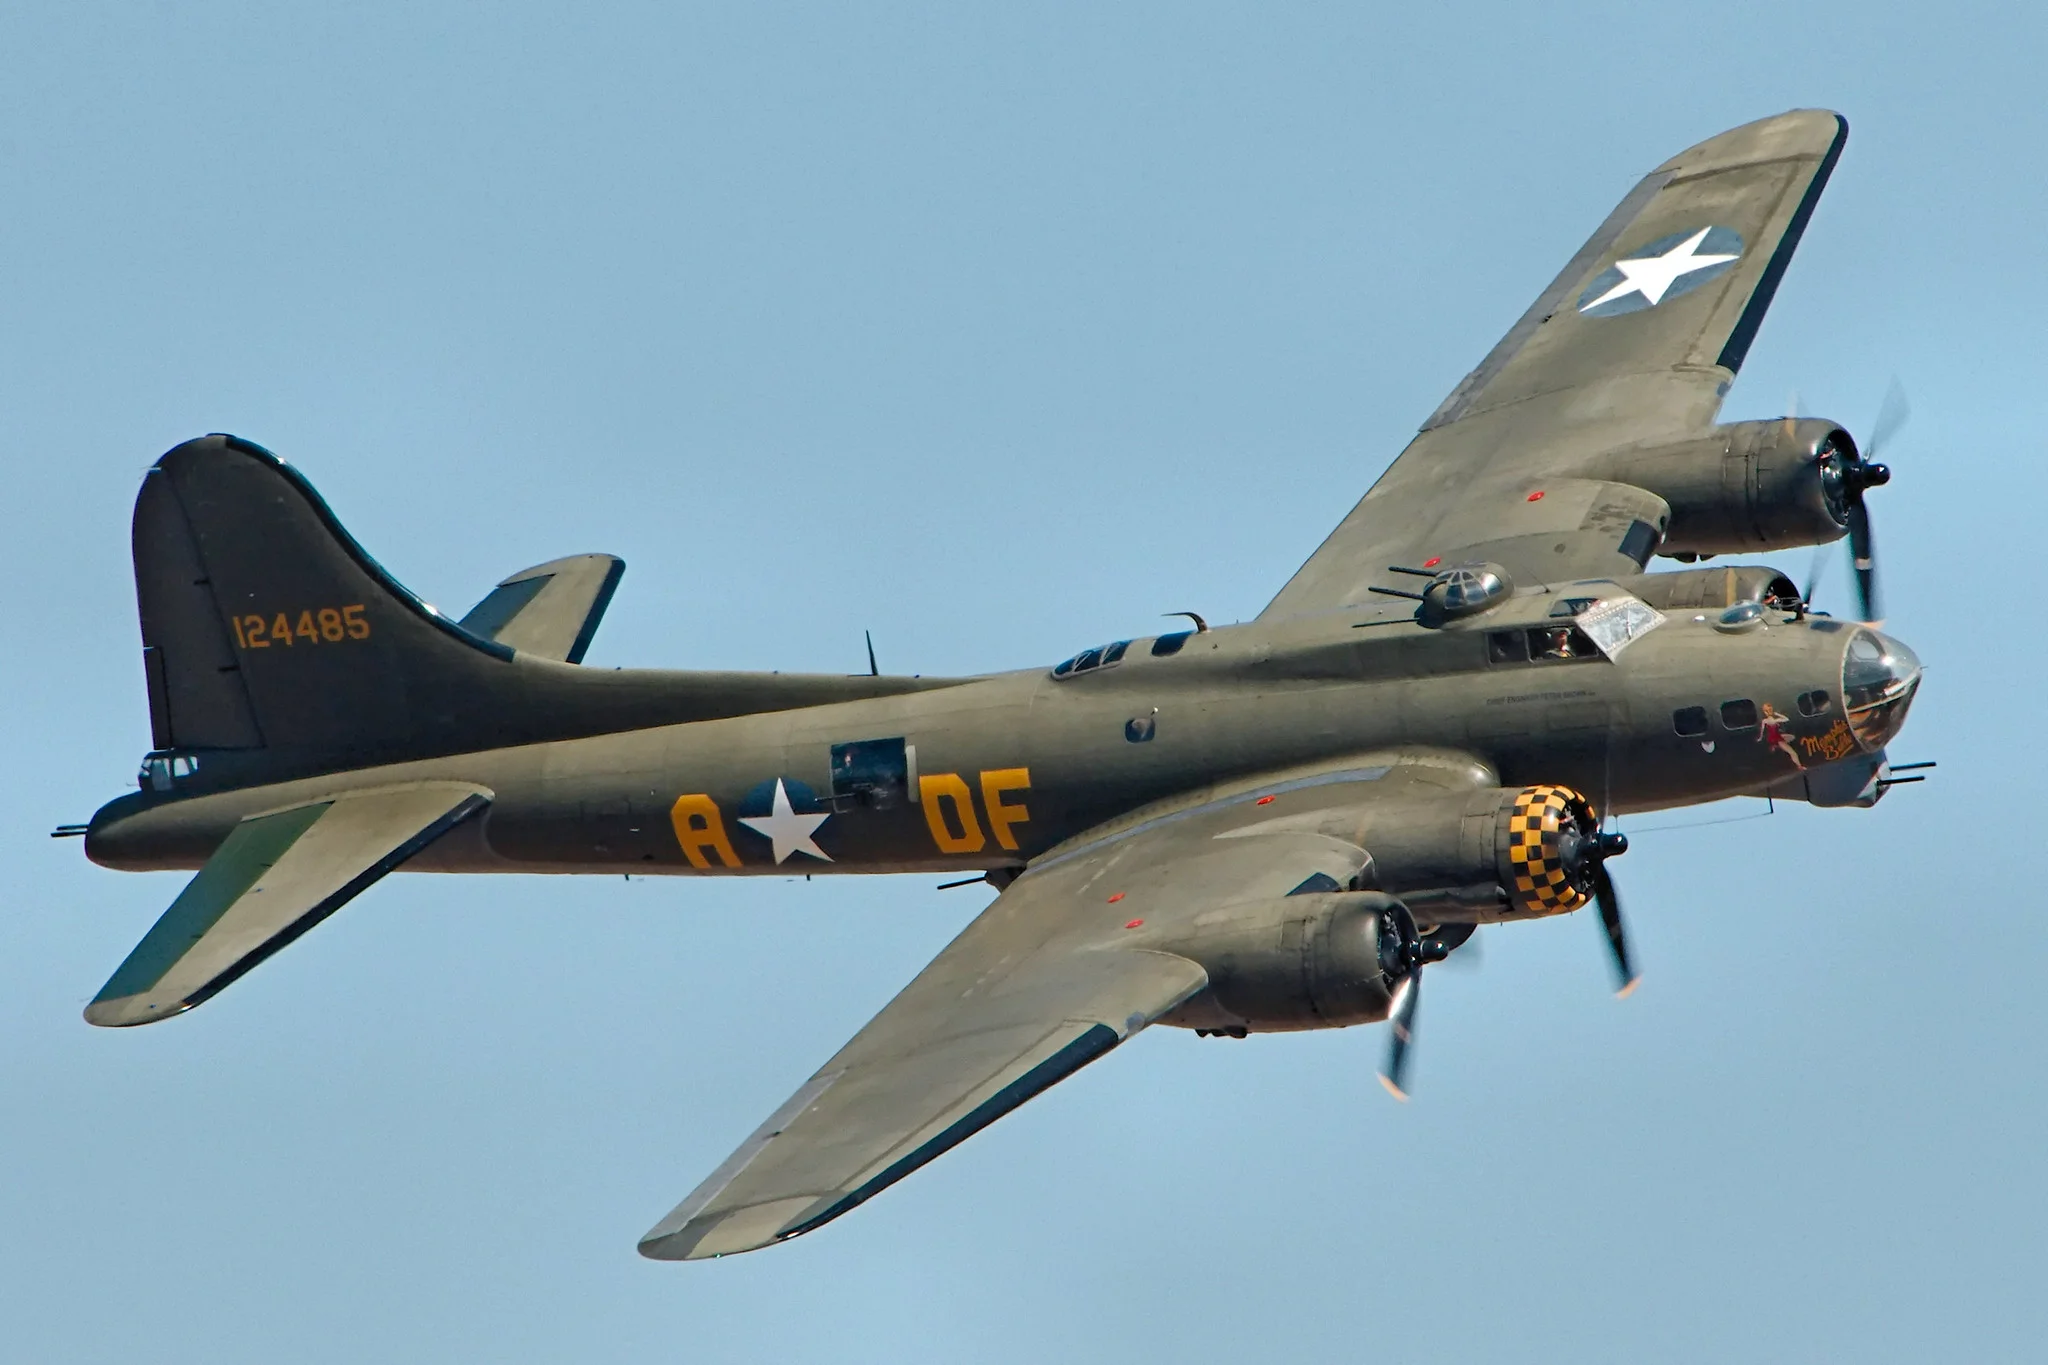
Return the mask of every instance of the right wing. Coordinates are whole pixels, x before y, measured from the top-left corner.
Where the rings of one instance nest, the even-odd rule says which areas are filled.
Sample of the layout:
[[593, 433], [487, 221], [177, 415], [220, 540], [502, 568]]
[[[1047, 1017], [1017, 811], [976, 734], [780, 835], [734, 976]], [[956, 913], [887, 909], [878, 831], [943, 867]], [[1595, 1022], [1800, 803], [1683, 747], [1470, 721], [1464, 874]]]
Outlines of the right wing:
[[200, 1004], [313, 927], [363, 890], [490, 803], [488, 790], [462, 783], [432, 782], [344, 795], [252, 817], [239, 823], [87, 1006], [84, 1019], [99, 1026], [132, 1026], [167, 1018]]
[[1529, 309], [1428, 420], [1414, 440], [1264, 610], [1261, 619], [1327, 610], [1369, 600], [1369, 585], [1387, 583], [1387, 566], [1493, 560], [1527, 583], [1638, 574], [1655, 549], [1668, 506], [1644, 490], [1574, 474], [1587, 457], [1644, 441], [1682, 438], [1709, 429], [1760, 325], [1846, 139], [1846, 121], [1827, 110], [1798, 110], [1731, 130], [1685, 151], [1652, 172], [1628, 194]]
[[747, 1251], [808, 1232], [855, 1207], [1183, 1004], [1205, 987], [1208, 974], [1190, 959], [1145, 942], [1172, 944], [1172, 932], [1237, 905], [1279, 898], [1318, 873], [1341, 885], [1362, 867], [1366, 853], [1346, 836], [1345, 808], [1429, 787], [1467, 786], [1490, 779], [1473, 763], [1408, 762], [1391, 760], [1248, 783], [1131, 813], [1042, 856], [639, 1244], [654, 1259], [693, 1260]]

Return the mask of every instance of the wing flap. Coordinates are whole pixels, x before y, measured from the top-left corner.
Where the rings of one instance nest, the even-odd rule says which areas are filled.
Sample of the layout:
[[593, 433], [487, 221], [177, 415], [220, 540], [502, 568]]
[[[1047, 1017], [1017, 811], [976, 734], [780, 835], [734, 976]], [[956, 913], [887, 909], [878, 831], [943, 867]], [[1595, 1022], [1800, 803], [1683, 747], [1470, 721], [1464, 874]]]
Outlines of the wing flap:
[[348, 794], [246, 819], [236, 827], [114, 973], [83, 1013], [88, 1023], [109, 1027], [148, 1024], [199, 1005], [317, 924], [370, 885], [489, 803], [489, 791], [463, 783], [429, 783], [406, 787]]

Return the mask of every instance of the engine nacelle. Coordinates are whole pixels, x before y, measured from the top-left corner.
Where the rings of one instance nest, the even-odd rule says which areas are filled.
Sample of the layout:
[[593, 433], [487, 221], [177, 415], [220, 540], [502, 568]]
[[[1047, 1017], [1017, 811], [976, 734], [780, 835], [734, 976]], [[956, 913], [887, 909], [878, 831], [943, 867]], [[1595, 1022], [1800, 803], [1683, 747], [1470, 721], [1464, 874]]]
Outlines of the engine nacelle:
[[1858, 458], [1852, 437], [1834, 423], [1816, 419], [1778, 419], [1721, 425], [1697, 439], [1617, 451], [1598, 458], [1588, 471], [1592, 476], [1638, 486], [1663, 498], [1672, 511], [1659, 554], [1680, 556], [1757, 552], [1823, 543], [1841, 538], [1848, 526], [1850, 497], [1845, 474]]
[[1591, 900], [1601, 844], [1597, 817], [1585, 796], [1557, 784], [1508, 789], [1490, 788], [1370, 808], [1357, 839], [1372, 857], [1357, 879], [1358, 885], [1398, 896], [1422, 923], [1504, 921], [1569, 913]]
[[1495, 922], [1568, 913], [1590, 900], [1601, 847], [1597, 820], [1586, 798], [1563, 786], [1541, 785], [1512, 789], [1488, 788], [1334, 811], [1305, 829], [1369, 849], [1370, 857], [1348, 887], [1323, 874], [1286, 897], [1216, 907], [1154, 946], [1197, 961], [1209, 974], [1209, 987], [1160, 1022], [1201, 1031], [1235, 1035], [1341, 1027], [1387, 1019], [1401, 983], [1399, 914], [1402, 906], [1422, 924]]
[[1382, 943], [1393, 898], [1378, 893], [1336, 892], [1290, 895], [1274, 901], [1228, 907], [1201, 917], [1171, 944], [1172, 951], [1200, 963], [1211, 978], [1207, 988], [1160, 1022], [1201, 1031], [1241, 1036], [1248, 1032], [1300, 1031], [1382, 1021], [1390, 1015], [1397, 980], [1382, 961]]

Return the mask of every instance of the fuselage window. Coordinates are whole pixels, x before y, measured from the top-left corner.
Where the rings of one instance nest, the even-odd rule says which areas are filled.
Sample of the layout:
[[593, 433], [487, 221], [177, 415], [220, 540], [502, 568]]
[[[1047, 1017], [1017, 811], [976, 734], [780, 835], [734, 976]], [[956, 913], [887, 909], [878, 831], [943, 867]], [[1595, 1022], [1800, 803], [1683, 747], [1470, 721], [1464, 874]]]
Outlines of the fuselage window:
[[1053, 678], [1063, 680], [1102, 667], [1116, 664], [1122, 660], [1129, 647], [1130, 641], [1120, 641], [1108, 646], [1093, 648], [1059, 664], [1052, 671]]
[[1755, 701], [1747, 699], [1725, 701], [1720, 708], [1722, 724], [1730, 731], [1752, 729], [1758, 725], [1758, 711]]
[[1803, 693], [1797, 699], [1797, 706], [1801, 714], [1809, 717], [1824, 714], [1829, 708], [1831, 699], [1829, 693], [1825, 690], [1819, 689]]
[[1673, 726], [1675, 733], [1681, 736], [1694, 737], [1706, 734], [1708, 729], [1708, 717], [1705, 707], [1695, 706], [1676, 710], [1673, 714]]
[[170, 791], [174, 780], [193, 776], [199, 770], [200, 762], [197, 756], [154, 753], [146, 756], [137, 777], [138, 784], [157, 791]]
[[1156, 637], [1149, 652], [1155, 657], [1165, 657], [1178, 653], [1194, 632], [1184, 631]]
[[1512, 663], [1527, 662], [1529, 657], [1527, 636], [1522, 630], [1492, 632], [1488, 636], [1489, 659], [1495, 663]]

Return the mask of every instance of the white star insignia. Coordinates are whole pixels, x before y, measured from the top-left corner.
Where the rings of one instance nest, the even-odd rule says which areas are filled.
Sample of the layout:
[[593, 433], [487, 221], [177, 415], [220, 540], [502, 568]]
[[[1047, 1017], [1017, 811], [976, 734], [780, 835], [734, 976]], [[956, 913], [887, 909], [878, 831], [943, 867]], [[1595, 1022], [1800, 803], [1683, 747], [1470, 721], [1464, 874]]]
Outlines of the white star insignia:
[[777, 778], [770, 815], [763, 817], [740, 817], [739, 822], [772, 841], [774, 862], [779, 865], [794, 853], [800, 852], [824, 861], [832, 861], [814, 842], [813, 833], [831, 816], [829, 811], [812, 814], [801, 814], [794, 811], [782, 779]]
[[1711, 228], [1704, 228], [1660, 255], [1616, 261], [1613, 268], [1621, 272], [1622, 280], [1600, 296], [1582, 304], [1580, 311], [1585, 312], [1633, 293], [1641, 293], [1649, 306], [1657, 305], [1676, 281], [1684, 275], [1738, 259], [1736, 254], [1695, 254]]

